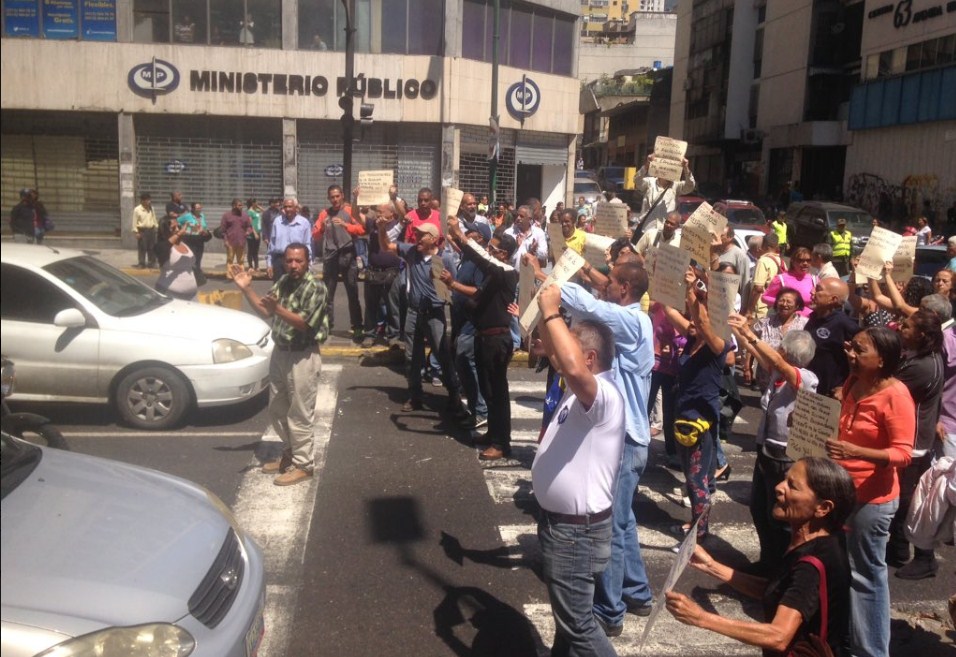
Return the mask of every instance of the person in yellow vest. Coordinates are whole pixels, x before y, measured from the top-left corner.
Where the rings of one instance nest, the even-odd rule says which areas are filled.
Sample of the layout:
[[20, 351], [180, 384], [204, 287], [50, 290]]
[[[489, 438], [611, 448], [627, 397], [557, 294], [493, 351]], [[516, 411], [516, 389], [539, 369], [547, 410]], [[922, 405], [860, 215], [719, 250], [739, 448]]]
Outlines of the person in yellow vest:
[[852, 234], [846, 228], [846, 219], [842, 217], [837, 219], [837, 229], [829, 233], [829, 241], [832, 247], [833, 251], [832, 263], [841, 277], [847, 275], [850, 270], [850, 260], [852, 253]]
[[788, 251], [788, 228], [786, 212], [780, 211], [771, 223], [770, 227], [776, 235], [778, 239], [779, 254], [786, 255]]

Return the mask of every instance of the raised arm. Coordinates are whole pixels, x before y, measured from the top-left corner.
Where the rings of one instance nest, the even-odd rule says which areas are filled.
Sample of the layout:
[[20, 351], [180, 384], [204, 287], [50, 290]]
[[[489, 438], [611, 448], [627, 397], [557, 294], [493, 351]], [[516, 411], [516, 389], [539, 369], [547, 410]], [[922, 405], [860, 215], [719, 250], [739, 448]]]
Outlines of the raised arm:
[[775, 369], [781, 373], [787, 383], [797, 388], [800, 382], [800, 377], [797, 369], [787, 362], [777, 350], [772, 348], [760, 339], [749, 327], [746, 318], [738, 314], [732, 313], [728, 318], [728, 322], [739, 343], [745, 346], [748, 351], [754, 355], [761, 367], [768, 371]]
[[597, 397], [598, 387], [597, 379], [587, 367], [586, 360], [579, 343], [572, 334], [561, 317], [559, 310], [560, 306], [560, 286], [553, 285], [540, 291], [538, 302], [542, 317], [539, 328], [543, 346], [548, 357], [563, 376], [568, 386], [574, 393], [586, 409], [590, 409]]

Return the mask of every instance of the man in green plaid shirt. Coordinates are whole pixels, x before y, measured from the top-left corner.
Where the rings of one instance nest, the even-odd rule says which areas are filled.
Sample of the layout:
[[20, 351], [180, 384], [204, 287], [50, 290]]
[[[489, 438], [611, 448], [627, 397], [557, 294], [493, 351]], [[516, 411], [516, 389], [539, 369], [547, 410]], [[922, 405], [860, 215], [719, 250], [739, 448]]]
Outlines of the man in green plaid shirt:
[[262, 473], [276, 474], [275, 485], [286, 486], [310, 480], [313, 472], [313, 446], [314, 412], [321, 369], [319, 346], [328, 336], [327, 289], [323, 283], [312, 276], [309, 270], [309, 252], [306, 244], [292, 243], [284, 251], [285, 273], [274, 285], [266, 296], [261, 296], [252, 289], [252, 272], [234, 264], [231, 270], [235, 282], [251, 304], [263, 317], [272, 319], [272, 337], [275, 344], [270, 363], [271, 400], [269, 409], [273, 424], [284, 445], [281, 458], [263, 465]]

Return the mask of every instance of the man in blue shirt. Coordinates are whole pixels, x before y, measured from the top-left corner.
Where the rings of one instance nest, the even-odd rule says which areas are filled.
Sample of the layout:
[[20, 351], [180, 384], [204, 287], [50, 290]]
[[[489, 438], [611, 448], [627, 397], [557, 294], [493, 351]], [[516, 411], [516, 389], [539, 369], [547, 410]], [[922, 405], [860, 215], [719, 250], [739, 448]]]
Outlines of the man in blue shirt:
[[609, 637], [621, 635], [626, 612], [647, 617], [652, 609], [652, 597], [638, 539], [636, 520], [633, 510], [633, 498], [646, 463], [650, 436], [647, 408], [652, 370], [654, 364], [653, 331], [650, 319], [641, 309], [640, 300], [648, 289], [648, 275], [642, 267], [633, 261], [615, 265], [610, 274], [604, 301], [600, 300], [580, 285], [568, 282], [561, 286], [561, 305], [570, 312], [572, 322], [588, 320], [607, 326], [614, 336], [615, 348], [614, 370], [623, 389], [626, 411], [624, 453], [614, 495], [611, 558], [606, 570], [597, 578], [594, 599], [594, 615]]
[[291, 244], [297, 243], [306, 245], [308, 249], [308, 262], [312, 262], [311, 239], [311, 223], [305, 218], [298, 214], [298, 204], [295, 198], [287, 198], [283, 200], [282, 215], [276, 219], [272, 225], [266, 257], [267, 274], [274, 281], [278, 281], [285, 272], [284, 261], [285, 249]]

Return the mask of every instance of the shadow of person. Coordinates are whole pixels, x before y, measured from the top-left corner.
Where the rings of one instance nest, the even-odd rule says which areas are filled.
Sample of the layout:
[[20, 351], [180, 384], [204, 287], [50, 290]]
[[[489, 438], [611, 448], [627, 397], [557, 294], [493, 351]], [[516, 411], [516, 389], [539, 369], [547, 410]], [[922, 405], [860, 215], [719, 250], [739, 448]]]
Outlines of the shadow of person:
[[464, 548], [456, 537], [442, 531], [441, 535], [440, 544], [446, 556], [459, 565], [463, 565], [465, 558], [477, 564], [488, 565], [493, 567], [510, 569], [521, 566], [530, 566], [531, 562], [521, 552], [516, 552], [507, 546], [503, 546], [487, 550], [478, 550]]
[[445, 596], [433, 613], [436, 634], [453, 650], [455, 655], [475, 657], [532, 657], [541, 651], [542, 641], [535, 628], [522, 613], [482, 589], [469, 586], [454, 587], [449, 585], [444, 587]]

